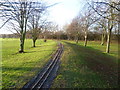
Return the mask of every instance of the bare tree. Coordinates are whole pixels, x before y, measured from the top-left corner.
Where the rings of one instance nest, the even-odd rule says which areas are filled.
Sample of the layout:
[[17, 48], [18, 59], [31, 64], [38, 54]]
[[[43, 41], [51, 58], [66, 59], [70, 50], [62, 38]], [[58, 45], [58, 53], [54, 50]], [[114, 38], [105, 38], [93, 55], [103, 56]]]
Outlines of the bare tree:
[[71, 26], [72, 31], [73, 29], [74, 35], [74, 39], [76, 42], [77, 44], [79, 39], [79, 34], [80, 32], [79, 31], [78, 18], [75, 17], [72, 21]]
[[51, 22], [50, 26], [48, 27], [50, 27], [49, 31], [53, 33], [53, 37], [57, 38], [55, 39], [60, 39], [61, 33], [59, 30], [58, 24], [54, 23], [56, 22]]
[[28, 24], [30, 31], [31, 36], [32, 34], [33, 46], [34, 48], [35, 46], [36, 40], [38, 39], [39, 35], [39, 33], [41, 33], [42, 26], [43, 22], [43, 20], [41, 19], [46, 10], [47, 9], [45, 4], [40, 5], [42, 4], [37, 4], [40, 2], [35, 2], [37, 3], [33, 6], [37, 7], [32, 11], [30, 16], [31, 18], [29, 20], [29, 24]]
[[[18, 34], [19, 34], [20, 40], [20, 48], [19, 52], [21, 53], [24, 52], [24, 45], [25, 37], [27, 29], [28, 20], [32, 13], [30, 13], [36, 9], [37, 8], [33, 5], [37, 2], [33, 2], [32, 0], [21, 0], [17, 1], [3, 0], [5, 1], [1, 2], [2, 8], [1, 10], [2, 16], [5, 20], [6, 18], [6, 22], [5, 22], [6, 24], [9, 20], [13, 25], [14, 26], [15, 26], [14, 28]], [[14, 24], [14, 23], [18, 23], [15, 25]], [[43, 3], [39, 3], [37, 4], [41, 4]], [[16, 27], [17, 25], [17, 28], [15, 28]]]
[[72, 37], [74, 37], [73, 33], [74, 35], [74, 31], [72, 29], [71, 23], [70, 25], [67, 25], [67, 26], [65, 30], [66, 30], [66, 35], [67, 33], [68, 40], [72, 40]]
[[78, 43], [81, 31], [81, 26], [79, 24], [79, 17], [78, 16], [74, 18], [71, 23], [67, 26], [66, 31], [68, 38], [69, 40], [71, 36], [73, 36], [76, 43]]
[[102, 33], [100, 34], [102, 34], [101, 38], [102, 36], [101, 41], [101, 45], [104, 45], [106, 36], [107, 34], [107, 20], [103, 18], [102, 18], [97, 22], [98, 24], [97, 23], [98, 27], [97, 29], [100, 29]]
[[[26, 33], [28, 29], [28, 22], [30, 18], [31, 20], [31, 16], [33, 16], [32, 20], [36, 15], [37, 17], [35, 18], [39, 19], [40, 17], [37, 15], [39, 14], [47, 8], [48, 8], [57, 4], [58, 3], [52, 4], [54, 5], [44, 6], [44, 2], [41, 0], [39, 0], [37, 3], [37, 0], [34, 1], [30, 0], [16, 0], [18, 1], [14, 0], [13, 1], [9, 0], [5, 0], [1, 2], [0, 3], [0, 11], [1, 15], [0, 17], [5, 19], [6, 20], [2, 26], [0, 28], [2, 28], [6, 23], [10, 22], [11, 25], [12, 23], [13, 28], [18, 34], [20, 38], [20, 48], [19, 52], [22, 53], [24, 52], [24, 45]], [[38, 22], [37, 19], [35, 23], [34, 21], [34, 25], [37, 25], [31, 29], [34, 31], [34, 34], [38, 33], [35, 31], [39, 31], [40, 28], [38, 26]], [[36, 41], [36, 37], [34, 37], [36, 35], [33, 35], [34, 38], [34, 41]]]
[[71, 39], [71, 35], [70, 30], [68, 27], [69, 27], [69, 24], [67, 24], [63, 26], [63, 30], [64, 30], [67, 36], [67, 39], [70, 40]]
[[110, 51], [110, 46], [111, 34], [116, 22], [119, 24], [120, 23], [119, 16], [119, 12], [120, 8], [119, 10], [120, 2], [116, 0], [106, 0], [108, 1], [98, 2], [92, 2], [92, 4], [88, 3], [93, 10], [102, 18], [107, 19], [107, 42], [106, 53], [109, 53]]
[[47, 35], [45, 35], [49, 32], [47, 30], [49, 26], [49, 30], [50, 28], [50, 22], [47, 21], [47, 18], [44, 17], [46, 16], [48, 11], [46, 10], [49, 8], [57, 4], [58, 3], [51, 5], [47, 6], [46, 3], [42, 2], [44, 3], [40, 4], [38, 3], [40, 2], [36, 2], [34, 6], [36, 8], [30, 13], [32, 13], [30, 17], [31, 17], [29, 20], [29, 25], [28, 26], [30, 27], [33, 43], [33, 47], [35, 47], [35, 43], [38, 38], [40, 33], [43, 31], [44, 33], [44, 37], [46, 42]]
[[48, 41], [47, 40], [47, 37], [49, 34], [52, 28], [52, 22], [46, 21], [42, 24], [42, 30], [44, 37], [44, 42]]
[[82, 15], [82, 19], [81, 17], [80, 22], [82, 22], [82, 25], [81, 25], [83, 28], [85, 41], [84, 44], [85, 48], [87, 45], [88, 34], [90, 26], [95, 23], [95, 22], [99, 20], [99, 18], [97, 18], [94, 16], [94, 12], [90, 9], [88, 9], [87, 13], [86, 11], [83, 17]]

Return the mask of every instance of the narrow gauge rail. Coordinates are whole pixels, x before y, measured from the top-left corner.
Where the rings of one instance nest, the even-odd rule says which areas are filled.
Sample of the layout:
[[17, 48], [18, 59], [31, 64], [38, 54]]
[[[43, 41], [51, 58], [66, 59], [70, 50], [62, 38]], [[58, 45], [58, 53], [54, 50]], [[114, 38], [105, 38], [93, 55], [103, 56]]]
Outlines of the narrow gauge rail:
[[50, 74], [51, 74], [53, 69], [54, 69], [56, 65], [59, 65], [57, 63], [59, 62], [61, 54], [62, 54], [63, 49], [63, 45], [60, 43], [59, 42], [59, 47], [55, 54], [55, 55], [51, 61], [46, 65], [45, 69], [44, 69], [38, 74], [41, 74], [37, 76], [33, 79], [35, 80], [30, 81], [33, 83], [27, 83], [27, 84], [23, 86], [22, 90], [30, 88], [28, 89], [32, 90], [38, 90], [42, 88], [43, 88], [44, 83], [48, 80], [46, 79], [49, 78]]

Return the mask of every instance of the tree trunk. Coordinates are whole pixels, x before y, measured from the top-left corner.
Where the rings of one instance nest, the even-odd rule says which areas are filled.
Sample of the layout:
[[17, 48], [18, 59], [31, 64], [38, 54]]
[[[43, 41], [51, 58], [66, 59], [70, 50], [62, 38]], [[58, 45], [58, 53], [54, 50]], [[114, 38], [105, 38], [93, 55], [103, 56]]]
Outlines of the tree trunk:
[[19, 53], [23, 53], [24, 51], [24, 44], [25, 36], [24, 35], [20, 37], [20, 48]]
[[109, 53], [110, 51], [110, 44], [111, 34], [111, 30], [113, 29], [110, 29], [108, 33], [107, 40], [107, 42], [106, 53]]
[[76, 37], [76, 43], [78, 43], [78, 37]]
[[107, 35], [103, 34], [102, 33], [102, 38], [101, 45], [104, 45], [105, 41], [105, 36]]
[[68, 35], [67, 34], [68, 40], [70, 40], [70, 36]]
[[37, 47], [35, 45], [36, 40], [33, 40], [33, 47]]
[[85, 41], [84, 45], [86, 48], [87, 44], [87, 32], [85, 32]]
[[46, 40], [46, 36], [44, 36], [44, 42], [48, 41]]

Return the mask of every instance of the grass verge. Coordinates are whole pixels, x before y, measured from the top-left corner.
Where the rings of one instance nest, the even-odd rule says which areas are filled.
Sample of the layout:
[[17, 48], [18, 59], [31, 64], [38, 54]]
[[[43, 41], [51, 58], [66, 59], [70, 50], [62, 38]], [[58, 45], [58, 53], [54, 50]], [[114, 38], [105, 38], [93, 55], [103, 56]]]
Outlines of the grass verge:
[[54, 81], [52, 88], [114, 88], [118, 87], [118, 66], [116, 60], [117, 62], [116, 57], [112, 57], [115, 56], [117, 55], [112, 55], [104, 53], [101, 49], [101, 48], [96, 47], [98, 46], [98, 43], [95, 43], [91, 42], [93, 46], [86, 47], [82, 46], [83, 44], [82, 43], [76, 44], [74, 42], [70, 41], [65, 41], [63, 42], [64, 46], [64, 51], [63, 55], [61, 59], [61, 67], [59, 73], [58, 71], [58, 75]]
[[57, 46], [57, 45], [56, 41], [48, 40], [47, 42], [43, 42], [43, 40], [37, 40], [35, 49], [32, 46], [32, 40], [28, 39], [26, 39], [25, 44], [25, 53], [17, 53], [19, 50], [19, 40], [17, 39], [2, 39], [2, 56], [2, 88], [20, 88], [34, 76], [35, 76], [47, 62], [50, 58], [52, 53], [56, 50]]

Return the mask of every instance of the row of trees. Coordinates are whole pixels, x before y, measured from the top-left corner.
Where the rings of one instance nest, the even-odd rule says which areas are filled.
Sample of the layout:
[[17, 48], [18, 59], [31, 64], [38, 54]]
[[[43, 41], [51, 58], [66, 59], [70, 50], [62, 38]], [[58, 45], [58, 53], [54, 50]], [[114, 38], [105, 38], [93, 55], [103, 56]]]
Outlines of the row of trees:
[[32, 0], [20, 0], [16, 2], [12, 2], [8, 0], [4, 0], [3, 2], [0, 2], [0, 11], [1, 15], [0, 17], [7, 21], [5, 21], [5, 22], [2, 26], [7, 23], [15, 30], [16, 30], [18, 37], [19, 35], [20, 41], [20, 49], [19, 51], [20, 53], [24, 52], [24, 45], [25, 37], [32, 38], [33, 42], [33, 47], [35, 47], [35, 43], [36, 41], [39, 37], [44, 38], [45, 42], [47, 38], [56, 39], [65, 39], [72, 40], [74, 39], [78, 44], [78, 40], [85, 40], [84, 46], [87, 46], [87, 41], [90, 40], [99, 40], [101, 36], [101, 45], [105, 45], [104, 44], [107, 38], [107, 46], [106, 51], [108, 54], [110, 50], [110, 46], [111, 34], [113, 33], [112, 37], [113, 35], [116, 39], [116, 36], [119, 37], [119, 31], [120, 15], [120, 10], [119, 5], [120, 7], [120, 2], [116, 0], [107, 0], [100, 2], [88, 1], [84, 9], [84, 11], [82, 11], [74, 18], [70, 24], [64, 26], [63, 29], [64, 30], [59, 30], [58, 25], [54, 24], [56, 23], [48, 22], [45, 16], [46, 13], [48, 8], [55, 5], [50, 5], [48, 6], [41, 0], [33, 2]]
[[47, 8], [48, 8], [55, 5], [56, 4], [52, 5], [46, 5], [46, 3], [41, 0], [16, 0], [18, 1], [14, 0], [4, 0], [0, 2], [0, 20], [1, 18], [4, 22], [3, 24], [0, 28], [2, 28], [7, 22], [8, 24], [10, 29], [15, 30], [20, 39], [20, 48], [19, 52], [22, 53], [24, 52], [24, 45], [26, 34], [27, 33], [31, 34], [32, 35], [33, 45], [35, 48], [35, 43], [38, 37], [40, 32], [44, 30], [41, 29], [46, 29], [47, 23], [48, 23], [45, 17], [45, 15], [47, 12]]
[[[107, 39], [107, 44], [106, 51], [108, 54], [110, 50], [110, 46], [111, 34], [113, 30], [113, 33], [119, 36], [119, 30], [118, 26], [119, 28], [120, 18], [119, 20], [120, 16], [120, 12], [119, 14], [120, 9], [119, 6], [120, 6], [120, 2], [118, 1], [109, 0], [101, 2], [97, 2], [91, 1], [92, 2], [87, 2], [87, 10], [83, 9], [85, 10], [84, 14], [83, 12], [78, 14], [79, 15], [75, 17], [69, 25], [65, 26], [66, 28], [67, 35], [69, 40], [73, 34], [77, 44], [78, 42], [79, 37], [85, 36], [84, 37], [84, 41], [85, 39], [84, 46], [87, 46], [88, 34], [91, 31], [99, 31], [102, 36], [102, 40], [101, 45], [104, 45], [105, 39], [106, 37]], [[107, 38], [106, 36], [107, 34]]]

